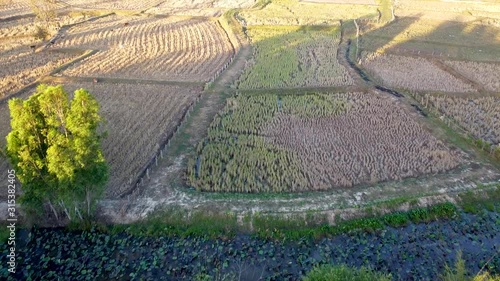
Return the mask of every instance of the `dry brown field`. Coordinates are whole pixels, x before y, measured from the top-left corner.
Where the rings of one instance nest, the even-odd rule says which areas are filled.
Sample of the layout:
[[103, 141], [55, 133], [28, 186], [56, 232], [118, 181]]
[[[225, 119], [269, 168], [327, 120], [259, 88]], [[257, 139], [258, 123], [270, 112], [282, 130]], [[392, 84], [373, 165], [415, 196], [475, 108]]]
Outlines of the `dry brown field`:
[[[115, 197], [131, 188], [145, 164], [155, 155], [164, 139], [173, 132], [183, 114], [201, 92], [200, 88], [181, 86], [137, 84], [77, 83], [64, 84], [65, 89], [71, 93], [78, 88], [85, 88], [95, 96], [100, 105], [100, 113], [106, 122], [102, 129], [107, 132], [107, 136], [102, 143], [103, 153], [110, 166], [110, 177], [106, 191], [107, 196]], [[5, 145], [5, 138], [10, 129], [7, 103], [2, 103], [0, 107], [0, 145]], [[0, 158], [0, 169], [8, 167], [5, 159]], [[31, 92], [27, 92], [21, 96], [25, 99]]]
[[184, 15], [201, 16], [216, 17], [222, 15], [223, 12], [229, 9], [236, 8], [249, 8], [255, 4], [255, 0], [217, 0], [213, 1], [209, 0], [193, 0], [188, 2], [181, 0], [167, 0], [147, 10], [148, 13], [159, 14], [169, 14]]
[[484, 87], [486, 90], [491, 91], [500, 92], [500, 63], [488, 63], [465, 61], [445, 61], [445, 63], [461, 73], [463, 75], [475, 81]]
[[241, 95], [228, 101], [226, 108], [216, 117], [208, 131], [208, 137], [197, 146], [198, 155], [190, 162], [188, 175], [191, 186], [207, 191], [254, 192], [280, 192], [322, 190], [356, 186], [443, 172], [457, 167], [462, 161], [461, 153], [439, 140], [402, 104], [390, 95], [375, 93], [364, 93], [285, 95], [266, 94], [258, 95]]
[[114, 15], [86, 24], [78, 25], [69, 29], [62, 39], [57, 41], [53, 48], [70, 48], [99, 50], [98, 53], [64, 71], [62, 75], [92, 77], [111, 77], [184, 81], [208, 81], [225, 65], [234, 54], [233, 48], [225, 32], [216, 21], [202, 19], [139, 17], [123, 17]]
[[476, 91], [473, 86], [453, 76], [449, 73], [441, 69], [425, 58], [420, 58], [383, 54], [369, 53], [371, 54], [363, 54], [362, 62], [362, 66], [366, 68], [372, 75], [382, 81], [384, 85], [392, 87], [401, 88], [412, 90], [429, 91], [456, 92], [472, 92]]
[[475, 138], [483, 140], [493, 145], [500, 145], [500, 97], [496, 96], [482, 97], [462, 97], [454, 96], [425, 94], [416, 96], [420, 103], [429, 108], [435, 110], [444, 117], [450, 118]]
[[464, 22], [469, 21], [473, 21], [477, 17], [481, 17], [500, 18], [500, 8], [497, 0], [467, 1], [449, 1], [427, 0], [398, 0], [395, 5], [395, 13], [399, 16], [415, 16], [428, 19], [443, 20], [460, 21]]
[[277, 114], [273, 120], [263, 129], [262, 133], [273, 144], [294, 152], [298, 155], [309, 181], [309, 189], [325, 190], [334, 187], [348, 187], [365, 183], [373, 183], [390, 180], [398, 180], [409, 177], [415, 177], [425, 174], [442, 172], [456, 167], [459, 163], [459, 158], [457, 154], [446, 147], [444, 143], [437, 139], [411, 116], [401, 105], [387, 97], [373, 94], [351, 93], [340, 95], [348, 100], [351, 106], [347, 112], [338, 116], [329, 118], [301, 118], [291, 115]]
[[2, 66], [0, 69], [0, 99], [4, 98], [17, 91], [41, 77], [48, 75], [51, 71], [75, 58], [77, 54], [57, 52], [44, 52], [34, 53], [29, 50], [28, 50], [14, 54], [0, 56], [0, 65]]

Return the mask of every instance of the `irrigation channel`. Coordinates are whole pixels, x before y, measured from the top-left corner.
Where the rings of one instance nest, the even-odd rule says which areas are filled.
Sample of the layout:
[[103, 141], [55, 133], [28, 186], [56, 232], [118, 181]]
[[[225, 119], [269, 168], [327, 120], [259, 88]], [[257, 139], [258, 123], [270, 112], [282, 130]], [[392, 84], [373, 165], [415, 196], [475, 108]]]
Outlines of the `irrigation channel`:
[[[241, 233], [231, 238], [221, 239], [211, 239], [196, 237], [140, 237], [121, 233], [112, 235], [96, 231], [72, 232], [66, 229], [33, 229], [29, 232], [25, 230], [18, 232], [17, 257], [19, 263], [15, 274], [8, 274], [5, 262], [0, 265], [0, 275], [7, 280], [60, 280], [192, 280], [201, 273], [213, 276], [234, 276], [226, 280], [298, 280], [315, 265], [326, 263], [344, 264], [355, 267], [367, 266], [382, 272], [391, 273], [394, 280], [437, 280], [447, 264], [453, 266], [458, 250], [462, 252], [468, 272], [475, 274], [486, 264], [485, 269], [495, 274], [500, 274], [500, 213], [484, 211], [478, 214], [459, 213], [458, 217], [452, 220], [408, 225], [400, 228], [388, 228], [373, 232], [361, 232], [317, 240], [283, 241], [266, 240]], [[1, 259], [5, 261], [8, 249], [6, 243], [1, 246]]]
[[[371, 80], [367, 74], [352, 61], [349, 55], [350, 53], [351, 43], [351, 39], [348, 39], [347, 44], [347, 49], [345, 53], [345, 58], [352, 69], [366, 82], [374, 85], [373, 87], [377, 90], [387, 93], [397, 98], [404, 98], [404, 95], [396, 91], [377, 84], [372, 80]], [[427, 114], [417, 105], [413, 103], [412, 102], [411, 106], [414, 107], [417, 112], [424, 117], [427, 117]]]

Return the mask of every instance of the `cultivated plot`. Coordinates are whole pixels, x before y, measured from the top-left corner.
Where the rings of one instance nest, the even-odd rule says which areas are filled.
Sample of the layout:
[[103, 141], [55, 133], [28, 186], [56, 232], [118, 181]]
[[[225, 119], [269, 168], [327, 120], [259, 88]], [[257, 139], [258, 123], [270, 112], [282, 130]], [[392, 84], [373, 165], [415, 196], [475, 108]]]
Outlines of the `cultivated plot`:
[[353, 19], [365, 17], [372, 17], [378, 15], [377, 10], [377, 6], [361, 5], [354, 5], [332, 4], [327, 5], [319, 3], [307, 3], [296, 0], [276, 0], [265, 5], [262, 9], [242, 11], [240, 15], [242, 19], [242, 23], [249, 26], [254, 25], [336, 25], [340, 19]]
[[340, 41], [340, 32], [339, 27], [310, 28], [300, 27], [251, 27], [247, 30], [255, 47], [254, 59], [249, 63], [239, 80], [239, 89], [279, 88], [343, 86], [353, 85], [353, 81], [345, 67], [338, 62], [337, 51]]
[[[174, 130], [184, 113], [201, 92], [201, 89], [190, 87], [182, 87], [166, 85], [86, 83], [71, 83], [63, 86], [70, 93], [77, 89], [84, 88], [95, 96], [100, 105], [100, 113], [106, 122], [102, 129], [107, 132], [107, 136], [102, 143], [104, 156], [110, 165], [110, 177], [106, 191], [106, 196], [115, 196], [131, 189], [143, 167], [149, 162], [158, 150], [161, 144]], [[6, 136], [10, 130], [9, 116], [7, 104], [3, 102], [0, 106], [0, 145], [4, 145]], [[7, 162], [4, 158], [0, 158], [0, 168], [8, 168]], [[27, 91], [20, 97], [27, 98], [31, 92]]]
[[249, 8], [255, 4], [255, 0], [202, 0], [185, 1], [181, 0], [167, 0], [147, 10], [148, 13], [161, 14], [191, 15], [196, 16], [207, 16], [216, 17], [221, 15], [225, 10], [236, 8]]
[[360, 93], [333, 94], [279, 95], [272, 94], [242, 95], [228, 100], [227, 106], [215, 119], [209, 128], [208, 137], [197, 146], [197, 158], [191, 160], [188, 166], [189, 184], [201, 190], [239, 192], [286, 192], [316, 190], [325, 190], [420, 176], [424, 174], [445, 172], [458, 166], [462, 158], [457, 151], [449, 149], [444, 143], [437, 139], [408, 113], [397, 101], [385, 95]]
[[54, 69], [74, 59], [77, 55], [73, 53], [53, 52], [44, 52], [34, 53], [28, 49], [24, 51], [16, 52], [9, 52], [12, 54], [0, 56], [0, 65], [3, 65], [0, 69], [0, 99], [6, 97], [33, 82], [39, 78], [49, 74]]
[[233, 48], [225, 32], [216, 21], [200, 19], [139, 17], [130, 17], [110, 16], [87, 24], [75, 26], [69, 30], [62, 40], [58, 40], [53, 48], [70, 48], [99, 50], [98, 53], [64, 71], [63, 75], [72, 76], [95, 77], [111, 77], [162, 80], [191, 81], [208, 81], [226, 64], [234, 53]]
[[474, 97], [465, 97], [445, 95], [436, 95], [427, 94], [423, 95], [415, 95], [419, 99], [420, 103], [429, 108], [435, 110], [439, 113], [453, 120], [475, 138], [480, 139], [494, 146], [500, 145], [500, 97], [496, 96]]
[[76, 0], [67, 0], [66, 3], [74, 7], [84, 8], [89, 9], [117, 10], [133, 10], [142, 11], [160, 4], [165, 0], [145, 0], [141, 1], [129, 0]]
[[383, 54], [370, 53], [368, 54], [363, 54], [362, 66], [367, 69], [370, 74], [382, 81], [383, 84], [391, 87], [402, 88], [412, 90], [431, 91], [454, 92], [476, 92], [473, 86], [463, 81], [438, 67], [430, 61], [424, 58], [420, 58]]
[[360, 49], [377, 52], [408, 53], [420, 56], [430, 56], [460, 60], [489, 61], [498, 62], [500, 57], [500, 52], [498, 46], [500, 42], [500, 33], [498, 27], [489, 23], [489, 19], [474, 18], [475, 20], [471, 22], [462, 22], [442, 20], [431, 20], [416, 16], [414, 17], [399, 17], [395, 20], [382, 26], [381, 25], [372, 23], [362, 24], [360, 43]]
[[491, 91], [500, 92], [500, 63], [487, 63], [467, 61], [445, 61], [444, 63], [450, 66], [454, 69], [458, 71], [463, 75], [475, 81], [481, 85], [485, 90]]

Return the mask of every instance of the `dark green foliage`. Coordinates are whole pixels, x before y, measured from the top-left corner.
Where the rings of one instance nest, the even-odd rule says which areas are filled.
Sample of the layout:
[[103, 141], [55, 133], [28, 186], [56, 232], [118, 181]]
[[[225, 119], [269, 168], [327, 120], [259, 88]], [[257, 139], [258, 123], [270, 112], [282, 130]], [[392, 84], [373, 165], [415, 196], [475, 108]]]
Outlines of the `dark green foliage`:
[[306, 281], [371, 281], [388, 281], [392, 280], [391, 274], [385, 274], [377, 272], [365, 267], [362, 267], [358, 269], [348, 267], [344, 265], [322, 265], [314, 268], [301, 280]]

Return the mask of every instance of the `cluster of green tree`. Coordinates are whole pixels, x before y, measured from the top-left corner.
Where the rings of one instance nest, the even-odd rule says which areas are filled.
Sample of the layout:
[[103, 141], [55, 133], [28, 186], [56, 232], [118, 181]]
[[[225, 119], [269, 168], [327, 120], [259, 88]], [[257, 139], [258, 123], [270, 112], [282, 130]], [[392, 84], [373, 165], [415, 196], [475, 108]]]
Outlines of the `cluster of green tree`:
[[294, 115], [303, 118], [314, 118], [339, 114], [349, 108], [346, 100], [339, 99], [335, 96], [324, 94], [288, 95], [262, 94], [264, 95], [242, 95], [229, 99], [226, 106], [222, 112], [216, 116], [208, 131], [208, 135], [197, 147], [197, 158], [190, 160], [188, 166], [188, 181], [190, 185], [204, 191], [255, 192], [271, 192], [298, 191], [310, 185], [296, 154], [279, 147], [266, 140], [262, 132], [265, 127], [278, 113]]
[[100, 144], [103, 134], [97, 130], [102, 120], [98, 114], [99, 106], [95, 99], [90, 93], [83, 89], [76, 90], [71, 101], [68, 93], [60, 86], [48, 86], [43, 84], [38, 86], [34, 94], [26, 100], [16, 98], [9, 100], [9, 105], [12, 131], [7, 135], [7, 155], [22, 186], [22, 193], [21, 202], [27, 211], [38, 212], [46, 206], [50, 207], [57, 219], [62, 211], [69, 219], [90, 216], [96, 200], [102, 193], [108, 178], [108, 167], [101, 151]]

